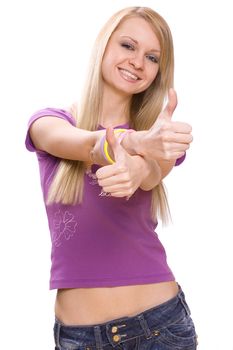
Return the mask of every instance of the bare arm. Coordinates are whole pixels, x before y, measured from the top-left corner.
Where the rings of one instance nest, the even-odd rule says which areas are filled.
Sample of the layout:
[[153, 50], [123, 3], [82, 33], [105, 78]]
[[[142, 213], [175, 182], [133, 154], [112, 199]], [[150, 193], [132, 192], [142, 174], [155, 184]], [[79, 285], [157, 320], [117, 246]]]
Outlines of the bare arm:
[[[45, 151], [60, 158], [66, 159], [86, 161], [90, 161], [90, 153], [93, 148], [106, 132], [104, 130], [96, 131], [87, 131], [73, 126], [68, 122], [60, 118], [46, 116], [41, 118], [40, 118], [33, 123], [30, 129], [30, 136], [36, 148], [42, 151]], [[98, 163], [96, 164], [106, 164], [100, 152], [96, 152], [95, 156]]]
[[163, 178], [164, 178], [169, 174], [173, 167], [175, 163], [175, 161], [157, 161], [149, 159], [144, 159], [146, 158], [141, 157], [141, 160], [144, 171], [144, 177], [141, 183], [140, 188], [146, 191], [153, 189], [156, 186], [161, 182]]
[[[37, 149], [47, 152], [55, 156], [66, 159], [80, 160], [89, 162], [91, 161], [97, 164], [106, 165], [107, 163], [100, 150], [100, 141], [105, 134], [105, 130], [95, 131], [88, 131], [74, 127], [68, 122], [60, 118], [49, 116], [45, 116], [35, 121], [30, 128], [30, 135], [33, 142]], [[146, 131], [140, 131], [129, 135], [127, 142], [124, 148], [130, 153], [135, 155], [135, 162], [139, 164], [139, 172], [143, 167], [143, 180], [140, 185], [141, 188], [145, 190], [150, 190], [155, 186], [167, 175], [174, 165], [174, 160], [167, 161], [150, 159], [151, 158], [136, 156], [138, 152], [143, 152], [143, 147], [139, 147], [145, 143], [143, 141]], [[90, 159], [90, 152], [95, 148], [94, 158]]]

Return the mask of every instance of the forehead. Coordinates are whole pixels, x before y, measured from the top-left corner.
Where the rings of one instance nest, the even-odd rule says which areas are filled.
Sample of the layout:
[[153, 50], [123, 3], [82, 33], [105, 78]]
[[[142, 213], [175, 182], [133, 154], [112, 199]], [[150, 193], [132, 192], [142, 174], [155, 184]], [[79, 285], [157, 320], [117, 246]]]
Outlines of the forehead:
[[160, 47], [159, 41], [155, 33], [152, 28], [152, 27], [145, 19], [138, 17], [132, 17], [134, 18], [129, 18], [123, 21], [118, 27], [115, 32], [114, 31], [115, 36], [129, 36], [136, 40], [140, 43], [147, 43], [153, 46], [154, 49], [159, 49]]

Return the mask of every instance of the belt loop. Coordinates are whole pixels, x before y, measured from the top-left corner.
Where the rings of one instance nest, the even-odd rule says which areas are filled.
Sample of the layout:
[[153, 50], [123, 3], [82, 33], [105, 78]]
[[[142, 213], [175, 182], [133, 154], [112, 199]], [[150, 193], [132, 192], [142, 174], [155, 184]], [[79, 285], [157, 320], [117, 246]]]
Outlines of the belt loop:
[[94, 326], [94, 332], [96, 344], [97, 350], [101, 350], [103, 349], [102, 345], [102, 341], [101, 330], [99, 326]]
[[178, 296], [180, 300], [180, 301], [184, 308], [187, 314], [187, 316], [190, 316], [191, 312], [187, 303], [185, 299], [185, 296], [183, 291], [181, 290], [178, 294]]
[[56, 349], [59, 350], [61, 349], [60, 342], [60, 332], [61, 324], [58, 322], [56, 322], [55, 325], [55, 341]]
[[140, 324], [142, 328], [145, 333], [145, 335], [147, 339], [150, 338], [151, 338], [152, 334], [151, 330], [150, 329], [146, 320], [145, 319], [143, 314], [140, 315], [136, 317], [139, 319]]

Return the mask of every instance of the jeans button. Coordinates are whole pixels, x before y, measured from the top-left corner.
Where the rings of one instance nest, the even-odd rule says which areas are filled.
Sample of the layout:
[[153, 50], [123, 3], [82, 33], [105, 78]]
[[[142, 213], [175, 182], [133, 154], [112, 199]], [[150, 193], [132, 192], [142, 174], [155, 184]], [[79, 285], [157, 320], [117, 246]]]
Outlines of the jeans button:
[[113, 338], [114, 343], [115, 342], [119, 342], [121, 340], [121, 336], [119, 335], [114, 335]]
[[156, 330], [152, 332], [154, 336], [159, 336], [160, 334], [161, 333], [157, 330]]
[[114, 326], [113, 326], [111, 330], [111, 331], [113, 334], [117, 333], [118, 329], [118, 327]]

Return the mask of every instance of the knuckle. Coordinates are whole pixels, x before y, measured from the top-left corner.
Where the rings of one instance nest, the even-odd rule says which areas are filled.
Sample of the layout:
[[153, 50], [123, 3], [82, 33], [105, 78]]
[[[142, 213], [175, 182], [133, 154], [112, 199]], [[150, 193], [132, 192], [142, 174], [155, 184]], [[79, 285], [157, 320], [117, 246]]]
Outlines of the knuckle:
[[124, 181], [127, 181], [125, 182], [130, 183], [130, 176], [129, 172], [125, 172], [124, 177]]
[[166, 160], [170, 160], [171, 158], [171, 152], [167, 150], [165, 150], [164, 155], [164, 159]]
[[171, 123], [167, 121], [163, 121], [160, 127], [160, 130], [165, 131], [169, 130], [171, 127]]
[[127, 171], [127, 166], [123, 164], [119, 165], [118, 169], [120, 173], [128, 172]]
[[186, 123], [184, 123], [184, 127], [188, 133], [191, 133], [192, 131], [192, 126], [190, 124]]
[[127, 192], [131, 190], [132, 185], [130, 180], [128, 181], [127, 181], [125, 185], [125, 190], [126, 188]]
[[185, 155], [185, 151], [181, 152], [180, 151], [180, 156], [178, 157], [183, 157]]
[[170, 152], [170, 147], [171, 147], [169, 143], [168, 142], [164, 142], [162, 146], [163, 152], [166, 154]]
[[161, 135], [161, 140], [164, 142], [168, 142], [170, 139], [170, 133], [167, 131], [165, 132]]

